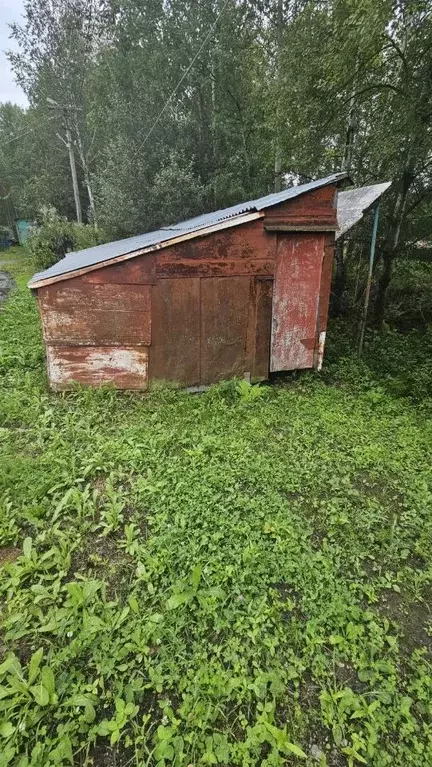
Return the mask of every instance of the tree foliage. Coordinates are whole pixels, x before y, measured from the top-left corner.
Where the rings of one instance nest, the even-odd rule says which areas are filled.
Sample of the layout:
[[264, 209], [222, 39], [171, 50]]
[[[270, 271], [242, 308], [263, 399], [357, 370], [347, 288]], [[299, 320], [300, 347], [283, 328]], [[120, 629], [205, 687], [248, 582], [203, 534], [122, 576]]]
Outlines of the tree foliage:
[[381, 315], [395, 257], [430, 237], [432, 73], [432, 25], [430, 4], [424, 0], [322, 0], [316, 4], [302, 0], [33, 0], [26, 0], [24, 22], [11, 30], [20, 50], [9, 56], [17, 78], [28, 95], [30, 106], [26, 112], [5, 104], [0, 117], [0, 158], [16, 207], [34, 216], [41, 204], [54, 205], [63, 216], [74, 217], [74, 205], [66, 149], [58, 137], [68, 125], [73, 135], [78, 164], [80, 193], [88, 218], [102, 222], [111, 236], [125, 236], [273, 190], [276, 155], [284, 179], [306, 180], [345, 167], [356, 184], [367, 184], [381, 179], [395, 182], [386, 199], [379, 250], [379, 286], [376, 312]]

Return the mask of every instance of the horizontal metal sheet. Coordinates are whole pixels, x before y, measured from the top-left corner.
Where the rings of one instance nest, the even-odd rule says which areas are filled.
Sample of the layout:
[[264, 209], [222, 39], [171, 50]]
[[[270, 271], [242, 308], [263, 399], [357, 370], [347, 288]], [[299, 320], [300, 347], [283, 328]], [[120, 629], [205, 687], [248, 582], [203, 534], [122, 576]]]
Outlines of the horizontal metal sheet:
[[336, 240], [351, 229], [354, 225], [360, 221], [364, 214], [381, 196], [390, 186], [392, 182], [388, 182], [349, 190], [339, 193], [338, 197], [337, 210], [339, 229], [336, 234]]
[[328, 177], [290, 188], [214, 212], [201, 215], [168, 227], [162, 228], [156, 231], [82, 250], [78, 252], [70, 253], [64, 258], [45, 271], [35, 274], [29, 283], [30, 288], [42, 280], [47, 280], [65, 274], [69, 274], [84, 268], [148, 248], [155, 247], [161, 243], [166, 243], [184, 234], [199, 232], [209, 227], [221, 224], [228, 219], [235, 218], [252, 211], [260, 211], [319, 188], [340, 181], [346, 177], [346, 173], [336, 173]]

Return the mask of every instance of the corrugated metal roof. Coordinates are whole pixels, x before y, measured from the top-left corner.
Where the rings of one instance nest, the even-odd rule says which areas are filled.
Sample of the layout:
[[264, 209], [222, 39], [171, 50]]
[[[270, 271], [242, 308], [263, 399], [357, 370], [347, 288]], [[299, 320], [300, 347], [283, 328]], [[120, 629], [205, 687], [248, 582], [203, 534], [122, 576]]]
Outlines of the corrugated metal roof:
[[338, 217], [339, 229], [336, 235], [336, 240], [340, 237], [355, 225], [361, 219], [364, 214], [374, 203], [390, 186], [392, 182], [383, 183], [349, 190], [338, 193], [337, 215]]
[[347, 173], [336, 173], [328, 177], [290, 188], [214, 212], [198, 216], [171, 226], [162, 228], [156, 231], [70, 253], [64, 258], [45, 271], [35, 274], [29, 283], [30, 288], [40, 281], [65, 275], [65, 278], [75, 271], [147, 248], [158, 245], [176, 238], [182, 234], [197, 232], [225, 221], [253, 211], [257, 212], [323, 186], [340, 181], [346, 177]]

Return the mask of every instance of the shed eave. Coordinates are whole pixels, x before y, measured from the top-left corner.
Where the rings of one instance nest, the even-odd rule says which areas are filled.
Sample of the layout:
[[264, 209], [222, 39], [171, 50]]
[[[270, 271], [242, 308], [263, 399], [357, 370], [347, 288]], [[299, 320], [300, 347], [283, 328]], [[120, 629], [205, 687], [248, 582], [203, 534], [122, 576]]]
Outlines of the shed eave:
[[112, 258], [74, 270], [43, 279], [39, 280], [29, 280], [28, 287], [34, 290], [59, 282], [77, 277], [96, 270], [121, 263], [136, 257], [154, 252], [183, 242], [189, 240], [201, 237], [259, 219], [265, 216], [264, 210], [250, 213], [244, 214], [192, 232], [187, 232], [181, 235], [175, 236], [147, 247], [135, 250]]

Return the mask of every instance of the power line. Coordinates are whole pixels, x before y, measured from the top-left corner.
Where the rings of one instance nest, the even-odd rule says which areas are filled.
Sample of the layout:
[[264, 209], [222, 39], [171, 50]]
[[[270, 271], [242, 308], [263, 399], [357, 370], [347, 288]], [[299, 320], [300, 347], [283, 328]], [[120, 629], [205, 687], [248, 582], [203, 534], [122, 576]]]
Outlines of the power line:
[[[0, 149], [1, 149], [5, 146], [17, 140], [19, 140], [29, 134], [35, 131], [36, 129], [37, 128], [32, 128], [0, 144]], [[52, 116], [46, 119], [48, 120], [48, 121], [53, 119], [57, 116], [55, 115]]]
[[225, 1], [216, 19], [198, 50], [192, 60], [190, 64], [169, 96], [166, 102], [145, 137], [143, 141], [135, 152], [134, 156], [140, 152], [153, 132], [159, 121], [183, 82], [193, 67], [195, 63], [214, 31], [225, 9], [228, 4], [229, 0], [225, 0]]

